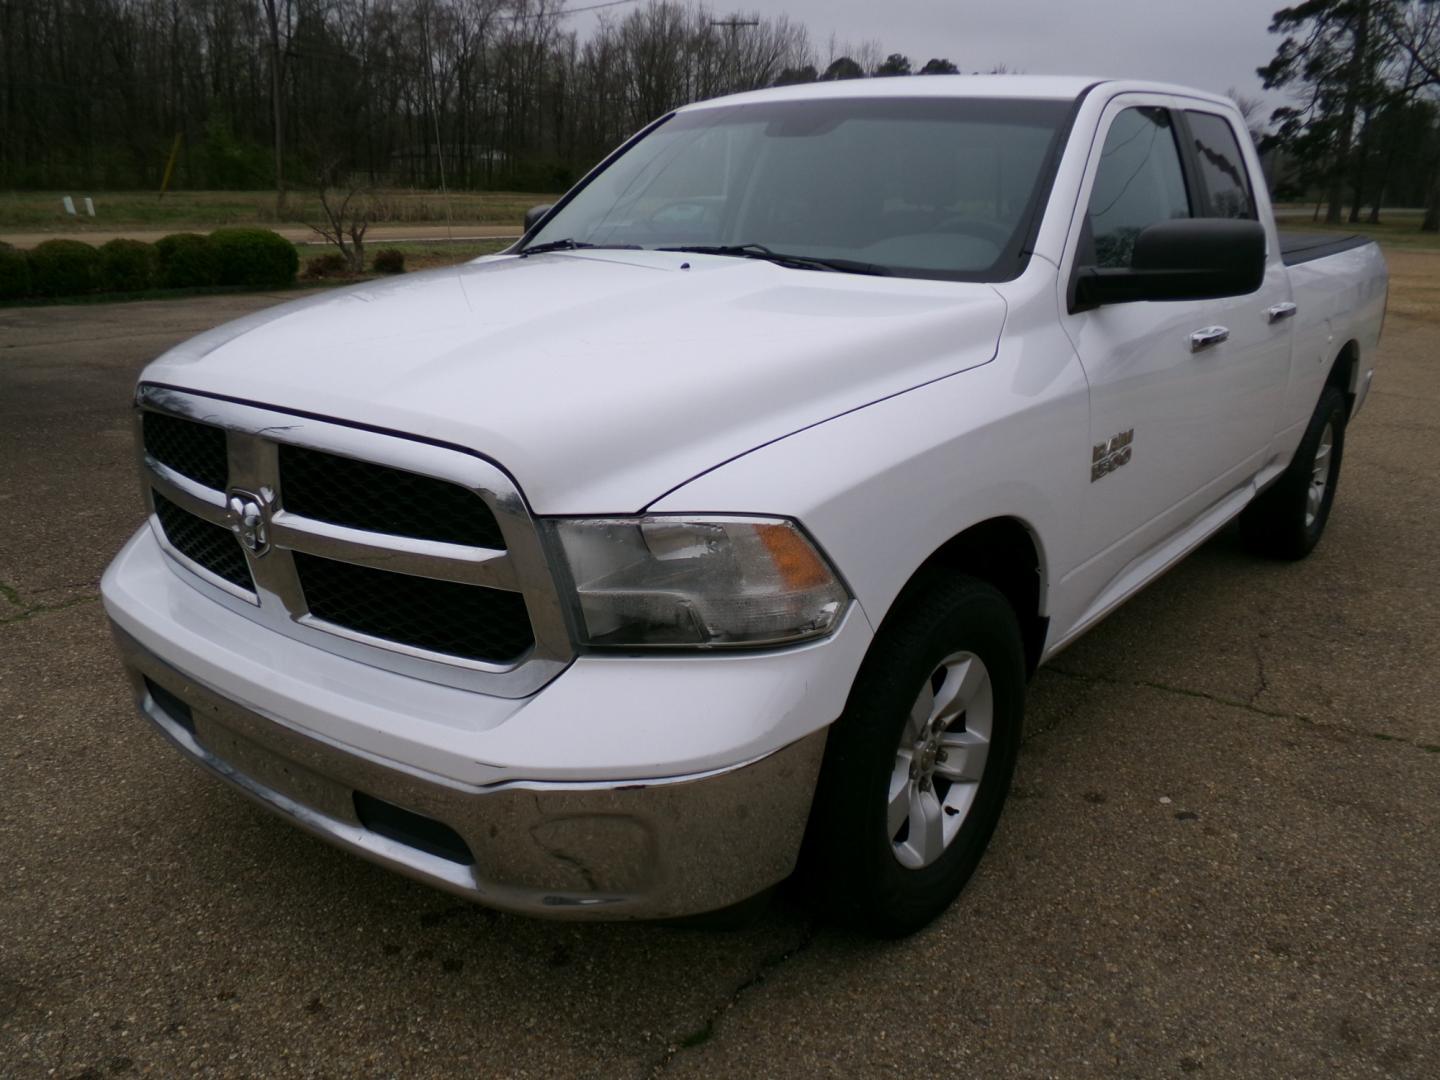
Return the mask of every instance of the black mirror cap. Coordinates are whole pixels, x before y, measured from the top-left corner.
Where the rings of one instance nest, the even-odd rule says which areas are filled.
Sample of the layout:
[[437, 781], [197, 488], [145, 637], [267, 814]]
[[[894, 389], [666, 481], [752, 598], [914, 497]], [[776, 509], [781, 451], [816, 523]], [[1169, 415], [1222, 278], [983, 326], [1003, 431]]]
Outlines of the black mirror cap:
[[1082, 268], [1076, 276], [1074, 311], [1110, 303], [1144, 301], [1202, 300], [1249, 294], [1259, 289], [1265, 276], [1266, 238], [1264, 227], [1252, 219], [1179, 219], [1156, 223], [1142, 230], [1135, 239], [1130, 268]]
[[524, 216], [524, 229], [528, 234], [553, 208], [553, 204], [542, 204], [534, 206], [527, 210]]
[[1249, 287], [1237, 289], [1241, 294], [1259, 289], [1264, 277], [1266, 239], [1264, 227], [1256, 220], [1245, 219], [1200, 218], [1158, 222], [1141, 231], [1136, 239], [1132, 257], [1132, 268], [1136, 270], [1197, 271], [1226, 274], [1238, 286], [1249, 282]]

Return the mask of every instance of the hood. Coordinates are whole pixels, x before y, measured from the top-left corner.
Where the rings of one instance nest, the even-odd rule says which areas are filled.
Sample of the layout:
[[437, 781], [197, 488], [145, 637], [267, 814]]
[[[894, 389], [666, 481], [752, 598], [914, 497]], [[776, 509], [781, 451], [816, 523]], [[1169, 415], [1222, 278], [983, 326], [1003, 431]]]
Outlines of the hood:
[[153, 362], [144, 380], [435, 439], [482, 453], [510, 472], [537, 513], [621, 513], [637, 511], [679, 484], [742, 453], [845, 412], [993, 358], [1004, 318], [1004, 302], [989, 285], [851, 275], [792, 269], [756, 260], [643, 251], [608, 251], [499, 257], [322, 294], [256, 313], [191, 339]]

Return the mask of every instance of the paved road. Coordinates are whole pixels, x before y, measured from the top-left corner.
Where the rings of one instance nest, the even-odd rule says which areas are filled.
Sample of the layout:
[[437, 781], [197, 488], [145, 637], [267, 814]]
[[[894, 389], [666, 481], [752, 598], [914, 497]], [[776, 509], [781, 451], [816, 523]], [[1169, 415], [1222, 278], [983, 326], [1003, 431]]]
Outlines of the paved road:
[[[518, 239], [521, 231], [518, 222], [513, 225], [487, 225], [461, 224], [453, 225], [378, 224], [370, 226], [365, 239], [366, 244], [374, 246], [385, 243], [457, 241], [487, 239]], [[152, 243], [166, 235], [182, 231], [211, 232], [212, 228], [175, 226], [167, 229], [89, 229], [12, 232], [0, 232], [0, 239], [20, 249], [32, 248], [45, 241], [59, 238], [76, 239], [96, 246], [117, 238], [136, 239]], [[307, 225], [263, 225], [298, 244], [323, 246], [328, 243]]]
[[1257, 563], [1223, 534], [1067, 653], [1036, 679], [1015, 796], [979, 875], [949, 915], [911, 940], [878, 945], [813, 926], [803, 911], [782, 904], [747, 930], [725, 934], [651, 925], [554, 925], [487, 913], [338, 853], [283, 825], [184, 764], [133, 716], [94, 597], [99, 571], [140, 518], [129, 444], [127, 391], [142, 362], [173, 341], [271, 300], [232, 296], [126, 305], [0, 310], [0, 915], [0, 1073], [10, 1077], [177, 1075], [839, 1076], [969, 1072], [982, 1076], [1440, 1076], [1440, 665], [1439, 550], [1440, 400], [1436, 323], [1391, 314], [1376, 395], [1353, 431], [1331, 534], [1304, 565]]

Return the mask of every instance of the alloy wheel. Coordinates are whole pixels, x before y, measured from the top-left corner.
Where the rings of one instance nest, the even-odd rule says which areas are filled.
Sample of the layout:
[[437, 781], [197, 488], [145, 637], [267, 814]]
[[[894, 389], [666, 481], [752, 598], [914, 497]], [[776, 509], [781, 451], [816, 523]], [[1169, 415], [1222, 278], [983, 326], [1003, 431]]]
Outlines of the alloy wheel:
[[1306, 496], [1305, 517], [1305, 525], [1308, 530], [1313, 526], [1321, 511], [1326, 491], [1330, 481], [1330, 474], [1334, 442], [1333, 423], [1327, 422], [1321, 434], [1312, 464], [1311, 477]]
[[889, 784], [887, 830], [894, 856], [905, 867], [918, 870], [935, 862], [953, 842], [976, 798], [990, 751], [994, 713], [993, 689], [988, 670], [976, 654], [961, 651], [944, 659], [918, 694], [902, 731]]

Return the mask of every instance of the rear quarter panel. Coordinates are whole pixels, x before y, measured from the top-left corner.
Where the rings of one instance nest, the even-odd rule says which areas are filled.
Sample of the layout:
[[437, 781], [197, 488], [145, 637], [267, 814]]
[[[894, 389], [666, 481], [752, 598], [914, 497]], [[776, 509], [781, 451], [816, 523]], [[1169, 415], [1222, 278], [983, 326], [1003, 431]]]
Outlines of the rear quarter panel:
[[1388, 287], [1388, 275], [1379, 246], [1373, 243], [1288, 268], [1296, 310], [1291, 376], [1278, 435], [1288, 454], [1298, 442], [1334, 363], [1347, 344], [1353, 341], [1358, 348], [1359, 361], [1349, 389], [1355, 396], [1355, 413], [1360, 409], [1373, 376]]

